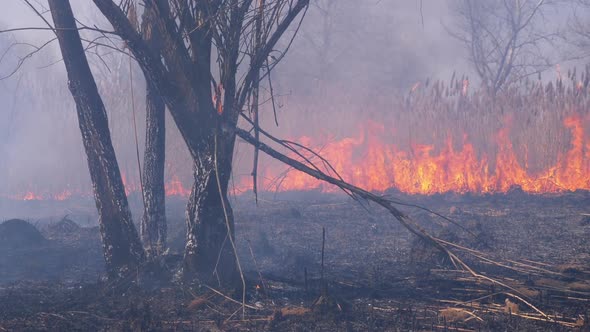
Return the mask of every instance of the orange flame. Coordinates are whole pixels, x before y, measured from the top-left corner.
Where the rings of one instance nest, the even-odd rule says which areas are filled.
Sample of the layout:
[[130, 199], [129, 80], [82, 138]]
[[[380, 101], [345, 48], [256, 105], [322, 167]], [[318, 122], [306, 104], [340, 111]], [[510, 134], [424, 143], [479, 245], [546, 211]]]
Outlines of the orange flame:
[[[527, 157], [520, 163], [510, 137], [511, 119], [507, 117], [504, 127], [497, 132], [494, 138], [497, 147], [494, 155], [478, 153], [466, 135], [463, 136], [461, 148], [457, 149], [451, 137], [447, 138], [444, 145], [437, 150], [434, 145], [412, 144], [407, 151], [381, 138], [386, 132], [385, 125], [368, 121], [355, 137], [347, 137], [320, 145], [316, 139], [304, 136], [294, 141], [312, 148], [328, 161], [343, 179], [367, 190], [381, 192], [393, 188], [405, 193], [427, 195], [450, 192], [461, 193], [504, 193], [515, 187], [520, 187], [523, 191], [531, 193], [546, 193], [582, 190], [590, 190], [590, 145], [582, 117], [575, 115], [564, 119], [563, 124], [571, 134], [569, 148], [557, 156], [555, 163], [541, 171], [533, 172], [529, 170]], [[319, 190], [327, 192], [337, 191], [337, 187], [331, 186], [298, 171], [282, 172], [280, 167], [270, 167], [259, 169], [259, 188], [266, 190], [288, 191]], [[65, 200], [77, 195], [88, 195], [89, 190], [74, 190], [69, 188], [55, 194], [42, 193], [29, 189], [18, 195], [6, 196], [13, 199], [30, 200], [41, 200], [46, 199]], [[190, 191], [175, 173], [165, 185], [165, 195], [188, 197]], [[244, 192], [252, 187], [250, 176], [238, 180], [233, 193]], [[139, 192], [140, 186], [136, 183], [130, 183], [125, 174], [121, 174], [126, 193]], [[333, 175], [333, 171], [322, 165], [318, 158], [306, 153], [302, 154]]]
[[54, 199], [57, 200], [61, 201], [69, 199], [72, 195], [72, 192], [68, 190], [65, 190], [59, 193], [54, 196]]
[[190, 190], [186, 189], [183, 185], [183, 184], [176, 175], [173, 175], [171, 180], [169, 182], [165, 183], [165, 190], [166, 196], [182, 196], [186, 197], [190, 194]]
[[35, 200], [39, 200], [43, 199], [43, 197], [33, 192], [26, 192], [22, 198], [22, 200], [28, 201]]
[[[436, 154], [434, 145], [412, 145], [410, 152], [401, 150], [396, 146], [385, 144], [376, 137], [383, 129], [383, 125], [371, 123], [356, 137], [350, 137], [329, 143], [318, 149], [323, 157], [328, 160], [340, 176], [356, 185], [371, 191], [383, 191], [392, 188], [411, 194], [430, 194], [451, 192], [462, 193], [493, 193], [506, 192], [515, 187], [519, 187], [526, 192], [534, 193], [574, 191], [579, 189], [590, 190], [590, 142], [584, 143], [584, 129], [581, 116], [572, 116], [564, 119], [564, 124], [571, 132], [572, 138], [569, 150], [559, 155], [555, 164], [542, 172], [535, 174], [529, 171], [519, 163], [508, 134], [510, 130], [509, 123], [497, 133], [496, 142], [498, 147], [493, 168], [487, 155], [477, 156], [474, 146], [464, 136], [462, 149], [458, 151], [454, 148], [452, 139], [448, 138], [444, 147]], [[338, 189], [334, 187], [326, 187], [318, 180], [298, 171], [289, 172], [284, 178], [275, 170], [269, 169], [261, 176], [263, 188], [280, 191], [317, 189], [330, 192]], [[310, 146], [316, 146], [309, 137], [302, 137], [298, 142]], [[245, 180], [240, 187], [246, 189], [251, 185]]]

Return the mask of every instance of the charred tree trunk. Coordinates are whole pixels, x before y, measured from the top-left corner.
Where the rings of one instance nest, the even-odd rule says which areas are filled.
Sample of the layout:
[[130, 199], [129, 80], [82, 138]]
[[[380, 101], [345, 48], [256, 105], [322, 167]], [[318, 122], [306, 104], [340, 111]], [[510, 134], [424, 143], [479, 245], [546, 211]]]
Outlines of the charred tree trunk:
[[132, 220], [131, 214], [110, 136], [106, 112], [86, 58], [69, 1], [63, 0], [49, 0], [49, 5], [55, 26], [55, 32], [57, 36], [68, 76], [68, 85], [76, 104], [78, 119], [89, 167], [97, 209], [99, 214], [99, 222], [107, 271], [110, 278], [119, 277], [140, 265], [144, 258], [144, 252]]
[[[279, 2], [276, 8], [289, 8], [269, 11], [269, 25], [257, 50], [251, 57], [249, 66], [239, 88], [236, 87], [236, 77], [243, 53], [240, 49], [250, 29], [242, 28], [247, 24], [252, 1], [236, 1], [195, 2], [191, 5], [183, 1], [145, 1], [154, 6], [159, 30], [163, 40], [161, 57], [153, 52], [136, 30], [119, 6], [112, 0], [92, 0], [133, 53], [147, 78], [160, 93], [194, 160], [194, 173], [195, 181], [187, 208], [187, 241], [184, 264], [185, 277], [190, 278], [194, 276], [206, 281], [216, 276], [232, 283], [240, 276], [236, 273], [238, 261], [230, 242], [233, 238], [233, 218], [231, 209], [227, 201], [227, 189], [230, 176], [235, 136], [232, 129], [237, 127], [238, 117], [252, 89], [253, 81], [281, 37], [298, 15], [309, 6], [309, 0], [303, 0]], [[225, 90], [221, 111], [212, 102], [211, 84], [220, 86]], [[215, 41], [218, 58], [214, 61], [219, 64], [220, 84], [214, 82], [211, 53]], [[231, 129], [222, 134], [219, 129], [223, 125]], [[217, 145], [215, 138], [219, 132], [220, 138]]]
[[[221, 138], [216, 146], [215, 137], [210, 147], [195, 160], [194, 167], [194, 183], [187, 207], [187, 241], [185, 249], [184, 266], [184, 276], [189, 279], [196, 277], [202, 282], [218, 282], [225, 287], [237, 286], [239, 279], [237, 271], [236, 258], [231, 243], [235, 239], [233, 211], [228, 200], [228, 186], [231, 173], [231, 163], [233, 155], [233, 142], [230, 150]], [[219, 173], [217, 176], [216, 169]]]
[[[166, 249], [167, 225], [165, 211], [165, 195], [164, 178], [165, 156], [165, 103], [146, 75], [146, 145], [144, 154], [143, 187], [144, 213], [141, 224], [141, 238], [149, 256], [157, 256], [162, 254]], [[161, 42], [157, 28], [154, 23], [154, 13], [150, 4], [146, 4], [143, 16], [142, 27], [142, 36], [155, 54], [160, 54]]]
[[167, 228], [165, 210], [164, 165], [165, 167], [165, 106], [162, 99], [148, 81], [146, 91], [146, 144], [144, 158], [143, 181], [145, 209], [141, 224], [141, 235], [144, 246], [147, 250], [148, 254], [157, 256], [163, 253], [166, 249]]

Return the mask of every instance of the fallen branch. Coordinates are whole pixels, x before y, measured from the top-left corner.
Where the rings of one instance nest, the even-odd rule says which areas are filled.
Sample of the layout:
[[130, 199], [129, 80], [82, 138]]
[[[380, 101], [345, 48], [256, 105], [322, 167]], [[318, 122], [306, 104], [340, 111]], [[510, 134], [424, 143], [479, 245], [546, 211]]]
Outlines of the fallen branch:
[[353, 194], [360, 198], [374, 202], [388, 210], [398, 221], [412, 233], [430, 243], [449, 256], [454, 265], [460, 262], [460, 266], [467, 267], [469, 271], [473, 271], [455, 255], [447, 249], [436, 239], [427, 233], [426, 231], [393, 205], [395, 203], [383, 197], [370, 192], [339, 179], [335, 178], [324, 173], [317, 169], [312, 168], [302, 163], [283, 154], [255, 138], [246, 131], [240, 128], [235, 128], [236, 135], [248, 143], [255, 146], [262, 151], [271, 157], [280, 161], [288, 165], [317, 179], [327, 182]]
[[[316, 168], [309, 167], [301, 162], [287, 156], [252, 136], [248, 131], [240, 128], [227, 128], [223, 128], [229, 132], [234, 131], [236, 135], [245, 141], [271, 157], [280, 161], [290, 166], [319, 180], [332, 184], [349, 193], [365, 200], [374, 202], [386, 209], [407, 229], [412, 233], [429, 243], [449, 257], [450, 260], [456, 268], [468, 271], [473, 277], [493, 283], [501, 286], [525, 297], [526, 296], [514, 288], [502, 282], [476, 272], [455, 254], [444, 246], [442, 241], [428, 234], [425, 229], [420, 226], [408, 216], [394, 206], [395, 202], [383, 197], [370, 192], [344, 181], [328, 175]], [[535, 308], [540, 313], [549, 320], [554, 321], [541, 311]]]

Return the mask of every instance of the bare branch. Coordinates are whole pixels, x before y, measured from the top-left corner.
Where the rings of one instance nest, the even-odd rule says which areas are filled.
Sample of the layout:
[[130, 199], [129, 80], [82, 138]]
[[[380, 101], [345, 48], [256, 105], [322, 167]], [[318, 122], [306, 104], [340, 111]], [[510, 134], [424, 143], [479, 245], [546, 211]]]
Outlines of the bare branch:
[[28, 43], [15, 43], [10, 46], [9, 47], [0, 58], [0, 63], [4, 57], [11, 48], [16, 45], [26, 45], [34, 48], [34, 50], [21, 57], [20, 58], [15, 67], [11, 72], [3, 76], [0, 76], [0, 80], [4, 80], [11, 77], [21, 68], [24, 63], [34, 55], [39, 52], [58, 38], [53, 38], [38, 47]]
[[469, 59], [483, 83], [488, 88], [494, 93], [515, 81], [524, 74], [515, 72], [516, 63], [522, 65], [519, 70], [525, 73], [535, 72], [538, 68], [534, 64], [543, 52], [525, 54], [531, 49], [553, 46], [552, 39], [557, 33], [553, 31], [548, 31], [542, 19], [545, 10], [554, 4], [551, 0], [528, 0], [514, 1], [504, 0], [500, 2], [469, 0], [455, 0], [453, 10], [456, 16], [455, 28], [449, 29], [450, 35], [462, 43], [469, 51]]

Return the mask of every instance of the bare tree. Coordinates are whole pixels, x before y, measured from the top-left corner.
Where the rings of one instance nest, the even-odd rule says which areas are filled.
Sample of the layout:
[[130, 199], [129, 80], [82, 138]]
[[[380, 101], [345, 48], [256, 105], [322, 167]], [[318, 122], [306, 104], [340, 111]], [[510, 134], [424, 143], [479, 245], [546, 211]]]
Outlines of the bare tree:
[[[149, 81], [162, 97], [182, 134], [194, 161], [194, 183], [187, 210], [188, 235], [185, 256], [185, 275], [194, 273], [206, 282], [215, 274], [220, 284], [226, 285], [236, 280], [235, 270], [239, 265], [234, 246], [233, 219], [227, 196], [227, 190], [235, 140], [238, 136], [269, 156], [318, 179], [335, 185], [356, 200], [372, 201], [386, 209], [407, 229], [445, 253], [456, 268], [465, 270], [474, 277], [517, 292], [513, 287], [476, 272], [461, 260], [450, 248], [459, 247], [430, 235], [394, 205], [411, 206], [437, 214], [425, 208], [372, 193], [345, 182], [324, 158], [300, 144], [276, 138], [258, 126], [243, 110], [259, 82], [255, 78], [264, 78], [285, 53], [281, 52], [263, 69], [277, 42], [308, 4], [307, 0], [285, 1], [258, 1], [251, 11], [252, 1], [215, 2], [219, 7], [190, 2], [146, 1], [155, 15], [158, 29], [163, 39], [162, 60], [149, 45], [119, 6], [109, 0], [93, 0], [115, 28], [115, 33], [125, 40]], [[69, 86], [76, 103], [98, 209], [101, 214], [101, 228], [108, 267], [119, 273], [142, 264], [144, 253], [132, 223], [109, 134], [105, 109], [86, 59], [72, 10], [67, 0], [49, 0], [51, 11], [69, 79]], [[302, 162], [289, 157], [259, 140], [260, 135], [299, 156]], [[211, 69], [213, 44], [217, 47], [219, 68], [217, 80]], [[240, 116], [251, 125], [258, 138], [236, 125]], [[322, 165], [313, 163], [305, 154], [318, 158]], [[240, 68], [244, 69], [244, 79], [236, 79]], [[529, 305], [547, 319], [551, 318], [531, 305]]]
[[[306, 8], [310, 0], [290, 0], [256, 1], [248, 0], [180, 1], [148, 0], [143, 1], [145, 23], [137, 23], [137, 8], [134, 1], [92, 0], [96, 6], [112, 25], [114, 32], [96, 28], [84, 28], [120, 37], [131, 52], [146, 77], [149, 97], [156, 93], [167, 107], [186, 144], [194, 162], [194, 183], [187, 207], [187, 239], [184, 261], [184, 275], [190, 279], [197, 278], [206, 282], [213, 279], [224, 285], [230, 285], [239, 280], [237, 272], [240, 268], [234, 241], [233, 213], [227, 197], [236, 134], [235, 130], [240, 116], [249, 117], [243, 111], [246, 106], [253, 108], [252, 101], [260, 80], [264, 79], [283, 57], [290, 44], [282, 51], [274, 49], [282, 36], [290, 31], [293, 36], [299, 28], [288, 30]], [[70, 80], [71, 90], [78, 108], [99, 209], [104, 215], [101, 219], [105, 248], [109, 253], [107, 264], [113, 265], [114, 256], [121, 257], [119, 264], [127, 269], [142, 263], [144, 254], [132, 223], [108, 130], [106, 114], [83, 51], [81, 40], [69, 1], [50, 1], [50, 8], [56, 24], [54, 30], [57, 34]], [[144, 221], [143, 233], [148, 242], [147, 248], [162, 247], [166, 231], [155, 222]], [[148, 120], [148, 142], [150, 138], [150, 129], [163, 130], [163, 120]], [[151, 166], [152, 174], [144, 177], [159, 180], [161, 169]], [[113, 255], [112, 248], [125, 247], [129, 255]], [[108, 203], [119, 209], [108, 215]], [[96, 116], [86, 124], [87, 113]], [[154, 162], [160, 162], [162, 158], [147, 156]], [[153, 36], [157, 36], [159, 45], [154, 47]], [[146, 210], [146, 221], [153, 211]], [[163, 143], [158, 140], [155, 144], [160, 148]]]
[[[146, 136], [143, 174], [141, 179], [142, 183], [142, 192], [144, 204], [144, 213], [141, 223], [141, 237], [147, 252], [150, 256], [162, 254], [166, 248], [167, 227], [165, 209], [165, 192], [164, 179], [165, 157], [165, 104], [157, 89], [146, 78]], [[161, 54], [162, 40], [159, 30], [155, 23], [157, 19], [153, 16], [154, 12], [148, 2], [144, 11], [141, 29], [142, 36], [157, 57]], [[137, 12], [134, 7], [130, 7], [132, 14]], [[133, 15], [129, 15], [132, 20]]]
[[569, 22], [569, 33], [567, 37], [568, 42], [575, 47], [574, 54], [574, 58], [587, 58], [590, 54], [590, 23], [588, 19], [590, 15], [590, 0], [576, 0], [572, 5], [572, 9], [573, 13], [570, 21]]
[[144, 252], [133, 222], [117, 161], [111, 140], [105, 108], [90, 69], [69, 2], [60, 0], [50, 0], [49, 4], [59, 44], [68, 75], [68, 85], [76, 104], [79, 123], [93, 186], [95, 200], [99, 215], [99, 222], [105, 256], [107, 271], [110, 277], [116, 277], [124, 275], [140, 265], [144, 258]]
[[542, 55], [548, 53], [553, 40], [558, 37], [558, 32], [548, 27], [543, 13], [554, 3], [548, 0], [493, 0], [489, 1], [469, 0], [457, 0], [452, 3], [452, 10], [455, 15], [454, 25], [448, 29], [451, 35], [464, 44], [469, 53], [468, 57], [480, 79], [485, 86], [495, 93], [514, 82], [533, 74], [541, 72], [554, 64], [551, 57]]

